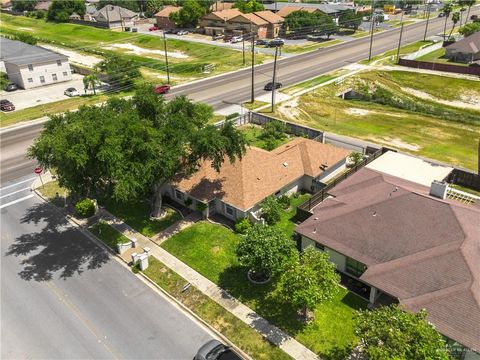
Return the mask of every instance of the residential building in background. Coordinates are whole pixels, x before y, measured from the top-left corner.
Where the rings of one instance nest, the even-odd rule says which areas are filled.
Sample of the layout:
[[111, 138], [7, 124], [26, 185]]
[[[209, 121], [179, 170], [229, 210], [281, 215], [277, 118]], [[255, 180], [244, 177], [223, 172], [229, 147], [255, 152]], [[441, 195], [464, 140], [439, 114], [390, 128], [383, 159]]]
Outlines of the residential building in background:
[[457, 62], [468, 63], [472, 63], [477, 62], [480, 66], [480, 31], [473, 34], [446, 47], [445, 50], [445, 57], [453, 61]]
[[163, 8], [154, 15], [156, 19], [156, 25], [161, 29], [165, 29], [167, 30], [176, 28], [176, 23], [171, 20], [170, 19], [170, 14], [177, 12], [181, 9], [181, 7], [173, 6], [164, 6]]
[[40, 47], [31, 45], [21, 42], [0, 37], [1, 56], [0, 54], [1, 63], [0, 67], [2, 71], [6, 72], [10, 82], [14, 83], [21, 88], [27, 89], [69, 80], [72, 78], [68, 57], [63, 55]]
[[103, 24], [108, 28], [122, 28], [129, 27], [133, 26], [135, 21], [139, 19], [139, 14], [128, 9], [121, 7], [113, 5], [106, 5], [101, 9], [92, 13], [87, 13], [83, 16], [85, 21], [95, 22]]

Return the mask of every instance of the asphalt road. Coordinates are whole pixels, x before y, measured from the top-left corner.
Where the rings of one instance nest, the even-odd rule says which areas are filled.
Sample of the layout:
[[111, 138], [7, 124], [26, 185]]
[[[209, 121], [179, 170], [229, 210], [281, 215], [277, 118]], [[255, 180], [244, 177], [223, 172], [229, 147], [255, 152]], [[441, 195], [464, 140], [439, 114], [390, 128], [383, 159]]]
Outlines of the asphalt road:
[[31, 175], [15, 185], [8, 185], [1, 190], [1, 318], [1, 359], [75, 359], [98, 358], [141, 359], [192, 359], [199, 347], [213, 337], [206, 330], [171, 303], [134, 276], [131, 271], [120, 264], [105, 251], [68, 223], [52, 205], [41, 201], [27, 189], [31, 182]]
[[[286, 85], [294, 84], [358, 61], [368, 57], [370, 39], [367, 37], [297, 56], [280, 60], [278, 64], [278, 81]], [[205, 102], [212, 105], [216, 109], [226, 107], [233, 103], [240, 103], [250, 99], [251, 84], [250, 69], [218, 76], [178, 87], [172, 90], [168, 97], [182, 94], [187, 95], [194, 100]], [[0, 184], [31, 173], [36, 163], [25, 158], [26, 149], [40, 132], [41, 128], [38, 124], [0, 134], [1, 158], [0, 172], [1, 176]], [[372, 54], [377, 55], [397, 47], [398, 43], [400, 30], [396, 29], [380, 33], [374, 35]], [[269, 63], [255, 68], [255, 97], [264, 94], [263, 86], [271, 80], [273, 64]], [[423, 39], [425, 22], [405, 26], [402, 38], [402, 45], [408, 43]], [[443, 32], [444, 18], [431, 19], [429, 26], [428, 37]], [[480, 13], [479, 7], [473, 7], [471, 15]]]

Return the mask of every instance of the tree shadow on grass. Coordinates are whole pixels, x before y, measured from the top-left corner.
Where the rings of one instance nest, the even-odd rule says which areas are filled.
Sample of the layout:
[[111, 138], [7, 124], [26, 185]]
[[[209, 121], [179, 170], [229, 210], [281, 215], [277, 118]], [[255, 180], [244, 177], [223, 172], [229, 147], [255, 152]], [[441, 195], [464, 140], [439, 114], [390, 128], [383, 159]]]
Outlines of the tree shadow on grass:
[[[276, 278], [272, 279], [269, 283], [261, 285], [259, 284], [252, 284], [247, 278], [247, 268], [237, 265], [227, 268], [220, 275], [219, 282], [219, 286], [226, 290], [230, 294], [249, 307], [261, 316], [284, 331], [293, 336], [304, 329], [305, 324], [299, 320], [297, 312], [294, 308], [280, 298], [276, 292]], [[260, 319], [254, 319], [253, 324], [262, 328], [263, 325]], [[274, 338], [278, 338], [279, 334], [271, 334]]]
[[6, 256], [19, 256], [24, 259], [20, 262], [24, 267], [19, 274], [23, 280], [50, 281], [57, 272], [59, 277], [65, 279], [87, 270], [99, 268], [109, 260], [108, 253], [88, 239], [79, 231], [71, 226], [62, 214], [51, 204], [42, 202], [29, 208], [20, 223], [38, 225], [41, 231], [20, 235], [7, 251]]

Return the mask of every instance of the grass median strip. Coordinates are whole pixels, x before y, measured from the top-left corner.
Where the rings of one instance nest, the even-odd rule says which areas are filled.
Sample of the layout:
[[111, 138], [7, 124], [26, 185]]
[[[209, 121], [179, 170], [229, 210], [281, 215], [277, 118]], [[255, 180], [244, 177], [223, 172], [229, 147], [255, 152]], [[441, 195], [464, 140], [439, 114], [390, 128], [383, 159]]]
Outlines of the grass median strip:
[[130, 240], [112, 227], [107, 223], [103, 221], [100, 221], [95, 224], [89, 228], [89, 230], [111, 248], [116, 250], [117, 244], [125, 244], [130, 242]]
[[159, 286], [191, 310], [214, 328], [225, 336], [253, 358], [264, 360], [274, 359], [282, 360], [291, 359], [285, 352], [272, 345], [253, 329], [191, 285], [185, 292], [183, 288], [187, 281], [165, 266], [155, 258], [149, 257], [149, 266], [143, 273]]

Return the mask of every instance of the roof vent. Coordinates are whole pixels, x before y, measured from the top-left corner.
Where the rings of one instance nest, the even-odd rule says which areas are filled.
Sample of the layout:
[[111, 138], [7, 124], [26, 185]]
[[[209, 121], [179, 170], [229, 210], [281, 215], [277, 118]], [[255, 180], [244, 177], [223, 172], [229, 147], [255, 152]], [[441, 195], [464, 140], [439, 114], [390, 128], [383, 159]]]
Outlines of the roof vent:
[[318, 220], [318, 217], [315, 217], [314, 220]]
[[285, 161], [283, 164], [284, 167], [287, 167], [288, 165], [287, 161], [286, 163]]
[[448, 187], [448, 183], [443, 181], [434, 180], [431, 184], [430, 193], [430, 195], [441, 199], [446, 199]]
[[317, 232], [317, 228], [316, 227], [313, 229], [313, 233], [316, 233]]
[[372, 216], [375, 217], [377, 216], [377, 212], [375, 211], [373, 211]]

